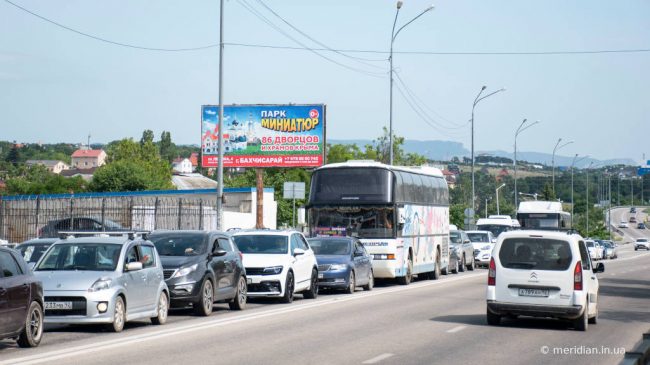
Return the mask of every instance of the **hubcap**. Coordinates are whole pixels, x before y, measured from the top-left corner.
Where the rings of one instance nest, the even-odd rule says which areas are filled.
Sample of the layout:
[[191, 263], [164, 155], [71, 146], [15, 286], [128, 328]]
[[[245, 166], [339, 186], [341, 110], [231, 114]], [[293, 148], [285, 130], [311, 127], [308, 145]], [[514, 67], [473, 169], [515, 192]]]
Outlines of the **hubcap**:
[[114, 321], [117, 326], [118, 327], [122, 327], [124, 318], [123, 310], [124, 312], [123, 303], [119, 300], [116, 304], [115, 312], [114, 317]]
[[204, 308], [208, 311], [210, 310], [213, 304], [212, 298], [213, 296], [213, 291], [211, 282], [208, 280], [204, 288], [203, 302]]
[[246, 302], [247, 290], [247, 288], [245, 280], [242, 278], [241, 280], [240, 278], [239, 291], [239, 300], [240, 304], [242, 304]]
[[40, 337], [41, 319], [41, 315], [39, 311], [38, 310], [34, 310], [31, 315], [30, 318], [30, 328], [29, 330], [32, 336], [32, 338], [37, 339]]
[[168, 310], [167, 305], [167, 299], [165, 294], [161, 294], [159, 306], [159, 316], [161, 320], [165, 320], [166, 319]]

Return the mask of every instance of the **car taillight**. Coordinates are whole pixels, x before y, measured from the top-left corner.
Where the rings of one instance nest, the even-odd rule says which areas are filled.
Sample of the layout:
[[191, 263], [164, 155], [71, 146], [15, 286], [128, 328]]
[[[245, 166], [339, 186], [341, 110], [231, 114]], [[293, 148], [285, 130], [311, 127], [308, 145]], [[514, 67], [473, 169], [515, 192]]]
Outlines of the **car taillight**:
[[575, 267], [574, 272], [574, 290], [582, 290], [583, 288], [583, 279], [581, 262], [579, 261], [578, 261]]
[[496, 267], [495, 262], [493, 257], [492, 257], [489, 264], [488, 281], [488, 285], [491, 286], [495, 286], [496, 278]]

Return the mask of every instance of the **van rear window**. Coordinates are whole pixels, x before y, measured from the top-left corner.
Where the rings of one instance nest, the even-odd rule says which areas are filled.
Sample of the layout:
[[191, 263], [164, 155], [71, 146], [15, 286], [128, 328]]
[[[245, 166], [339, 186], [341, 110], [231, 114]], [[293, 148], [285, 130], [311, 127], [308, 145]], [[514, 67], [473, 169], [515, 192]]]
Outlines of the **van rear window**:
[[568, 269], [572, 260], [571, 250], [568, 242], [560, 240], [529, 238], [509, 238], [504, 240], [500, 248], [499, 257], [502, 267], [513, 269], [538, 270], [546, 270], [563, 271]]

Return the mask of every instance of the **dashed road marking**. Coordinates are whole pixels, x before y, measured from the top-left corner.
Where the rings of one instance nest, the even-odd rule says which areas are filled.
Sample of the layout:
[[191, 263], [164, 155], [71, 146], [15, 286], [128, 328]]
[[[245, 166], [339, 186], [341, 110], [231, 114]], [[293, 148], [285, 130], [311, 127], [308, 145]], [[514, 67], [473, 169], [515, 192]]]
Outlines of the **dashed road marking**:
[[395, 355], [390, 353], [385, 353], [380, 355], [362, 362], [362, 364], [374, 364], [384, 360], [393, 356]]
[[467, 326], [461, 325], [462, 326], [458, 326], [446, 331], [448, 333], [455, 333], [463, 330], [468, 327]]

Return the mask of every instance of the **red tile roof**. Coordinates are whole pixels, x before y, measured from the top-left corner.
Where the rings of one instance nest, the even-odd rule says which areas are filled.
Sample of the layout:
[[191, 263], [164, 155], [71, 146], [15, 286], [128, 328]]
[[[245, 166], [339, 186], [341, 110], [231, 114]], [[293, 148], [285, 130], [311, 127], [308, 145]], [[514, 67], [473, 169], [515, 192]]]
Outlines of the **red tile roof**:
[[105, 151], [101, 150], [88, 150], [80, 149], [75, 151], [72, 155], [73, 158], [94, 157], [99, 157]]

